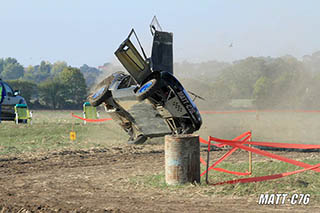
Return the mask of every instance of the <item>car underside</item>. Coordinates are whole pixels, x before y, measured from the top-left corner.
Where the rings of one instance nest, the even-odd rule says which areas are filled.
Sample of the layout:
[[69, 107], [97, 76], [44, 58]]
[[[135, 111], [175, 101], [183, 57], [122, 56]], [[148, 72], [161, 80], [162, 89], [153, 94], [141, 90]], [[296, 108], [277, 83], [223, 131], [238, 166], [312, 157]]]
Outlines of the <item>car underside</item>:
[[[200, 128], [202, 121], [199, 111], [186, 91], [178, 80], [174, 77], [173, 72], [172, 33], [160, 31], [152, 23], [150, 28], [153, 36], [153, 44], [151, 57], [147, 58], [133, 29], [127, 38], [114, 53], [129, 73], [119, 72], [114, 73], [103, 80], [97, 85], [88, 99], [93, 106], [97, 106], [103, 104], [107, 112], [110, 112], [111, 116], [130, 136], [129, 143], [139, 144], [145, 142], [148, 137], [157, 137], [169, 134], [188, 134], [192, 133]], [[131, 41], [131, 36], [135, 36], [140, 46], [143, 58]]]

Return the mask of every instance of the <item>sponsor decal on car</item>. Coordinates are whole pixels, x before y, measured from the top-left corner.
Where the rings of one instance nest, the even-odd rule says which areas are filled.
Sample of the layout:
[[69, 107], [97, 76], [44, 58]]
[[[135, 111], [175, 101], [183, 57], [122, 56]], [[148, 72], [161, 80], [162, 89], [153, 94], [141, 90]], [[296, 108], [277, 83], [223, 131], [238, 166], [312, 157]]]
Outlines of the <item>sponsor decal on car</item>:
[[195, 109], [194, 108], [187, 97], [186, 96], [184, 92], [182, 91], [181, 91], [177, 92], [177, 93], [181, 101], [185, 107], [189, 112], [193, 117], [193, 113], [195, 113]]

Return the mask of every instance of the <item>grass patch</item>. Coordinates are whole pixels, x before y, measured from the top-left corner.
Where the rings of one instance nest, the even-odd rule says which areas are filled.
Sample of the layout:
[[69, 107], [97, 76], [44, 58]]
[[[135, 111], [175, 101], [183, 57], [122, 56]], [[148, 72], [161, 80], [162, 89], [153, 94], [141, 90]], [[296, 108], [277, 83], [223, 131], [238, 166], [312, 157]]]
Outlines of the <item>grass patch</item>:
[[[36, 111], [34, 114], [33, 124], [21, 124], [17, 125], [12, 121], [5, 121], [0, 124], [0, 155], [6, 155], [33, 152], [45, 152], [54, 150], [56, 151], [68, 149], [86, 149], [94, 147], [106, 147], [112, 144], [120, 144], [127, 140], [126, 134], [119, 128], [115, 122], [109, 121], [101, 123], [89, 123], [85, 125], [79, 119], [71, 118], [71, 111]], [[76, 133], [77, 138], [75, 142], [70, 141], [69, 135], [72, 128]], [[82, 112], [76, 112], [79, 116]], [[107, 117], [107, 114], [100, 115]]]
[[144, 185], [149, 186], [155, 188], [168, 188], [168, 186], [165, 181], [165, 177], [164, 173], [160, 173], [160, 174], [151, 175], [147, 176], [136, 176], [132, 177], [129, 179], [132, 184], [139, 185]]
[[[33, 113], [33, 125], [25, 124], [15, 125], [13, 121], [5, 121], [0, 124], [0, 155], [15, 154], [33, 152], [44, 152], [52, 150], [75, 149], [84, 149], [92, 147], [106, 147], [112, 145], [120, 145], [126, 143], [129, 136], [113, 121], [108, 121], [100, 123], [89, 123], [85, 126], [82, 121], [71, 116], [71, 113], [81, 116], [83, 111], [74, 111], [62, 110], [58, 111], [40, 110], [35, 110]], [[298, 143], [311, 143], [318, 144], [319, 138], [317, 133], [320, 126], [319, 118], [320, 114], [308, 113], [261, 113], [259, 121], [254, 113], [240, 113], [238, 114], [222, 114], [202, 115], [203, 119], [203, 125], [197, 133], [206, 139], [209, 135], [227, 139], [231, 139], [248, 130], [253, 130], [253, 140]], [[76, 142], [70, 142], [69, 134], [73, 127], [76, 132], [77, 136]], [[110, 116], [101, 110], [100, 117], [105, 118]]]
[[[253, 194], [270, 193], [309, 193], [317, 197], [320, 201], [320, 193], [318, 189], [320, 188], [320, 174], [317, 172], [311, 171], [307, 171], [302, 173], [297, 174], [278, 179], [267, 181], [252, 183], [224, 184], [226, 185], [216, 186], [209, 190], [207, 193], [216, 194], [220, 194], [224, 195], [229, 194], [241, 196]], [[268, 175], [281, 173], [300, 169], [302, 168], [283, 162], [261, 162], [253, 163], [253, 172], [252, 177], [255, 177]], [[223, 173], [219, 172], [214, 172], [210, 171], [209, 180], [210, 183], [216, 183], [229, 180], [241, 178], [247, 178], [245, 177], [236, 177], [232, 175], [227, 175]], [[236, 171], [245, 171], [248, 167], [247, 163], [239, 163], [235, 164], [229, 163], [221, 163], [220, 167], [225, 168], [229, 170]], [[309, 159], [302, 162], [304, 162], [313, 165], [319, 163], [319, 159]], [[202, 180], [204, 183], [204, 178]]]
[[[251, 183], [247, 183], [229, 184], [213, 186], [205, 184], [205, 176], [201, 177], [201, 183], [199, 186], [200, 192], [207, 195], [234, 195], [239, 196], [258, 195], [262, 193], [306, 193], [311, 194], [313, 201], [320, 201], [320, 173], [312, 171], [307, 171], [302, 173], [297, 174], [278, 179], [267, 181]], [[302, 168], [286, 163], [275, 161], [273, 162], [258, 162], [253, 164], [253, 173], [251, 177], [263, 176], [297, 170]], [[143, 185], [150, 187], [170, 190], [183, 189], [187, 188], [190, 184], [178, 186], [168, 186], [165, 182], [165, 177], [164, 173], [158, 173], [160, 174], [146, 176], [142, 176], [131, 178], [131, 182], [134, 184]], [[245, 178], [249, 176], [243, 176], [241, 177], [211, 170], [209, 171], [209, 183], [216, 183], [234, 179]], [[247, 170], [248, 164], [244, 162], [242, 163], [221, 163], [219, 167], [229, 170], [243, 172]], [[315, 159], [309, 159], [302, 162], [304, 162], [313, 165], [319, 163], [320, 158]], [[205, 170], [204, 165], [201, 170], [201, 172]]]

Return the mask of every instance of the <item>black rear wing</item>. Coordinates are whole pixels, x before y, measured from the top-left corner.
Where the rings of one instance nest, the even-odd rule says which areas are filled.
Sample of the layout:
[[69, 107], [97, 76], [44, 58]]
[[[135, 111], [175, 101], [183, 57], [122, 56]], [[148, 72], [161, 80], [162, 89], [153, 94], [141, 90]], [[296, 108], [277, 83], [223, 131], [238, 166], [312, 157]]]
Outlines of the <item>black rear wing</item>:
[[173, 74], [173, 34], [169, 32], [164, 32], [161, 27], [156, 17], [154, 16], [150, 25], [150, 30], [153, 37], [152, 53], [151, 58], [151, 66], [153, 71], [166, 71], [172, 74]]
[[154, 34], [151, 59], [152, 70], [155, 71], [166, 71], [172, 74], [173, 74], [173, 34], [169, 32], [157, 31], [155, 30]]

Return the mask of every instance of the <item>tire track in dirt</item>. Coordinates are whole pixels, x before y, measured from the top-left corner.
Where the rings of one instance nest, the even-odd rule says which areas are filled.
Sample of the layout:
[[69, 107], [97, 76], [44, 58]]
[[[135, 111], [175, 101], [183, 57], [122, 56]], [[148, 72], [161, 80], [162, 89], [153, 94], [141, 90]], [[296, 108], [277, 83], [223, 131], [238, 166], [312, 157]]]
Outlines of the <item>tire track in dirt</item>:
[[[257, 205], [255, 197], [211, 196], [200, 192], [199, 187], [190, 185], [178, 190], [167, 188], [155, 188], [132, 183], [131, 178], [158, 174], [164, 171], [164, 157], [163, 146], [151, 145], [143, 146], [128, 146], [99, 149], [66, 151], [47, 153], [38, 153], [31, 156], [25, 155], [1, 157], [0, 162], [0, 212], [110, 212], [228, 212], [264, 212], [269, 210], [291, 211], [295, 210], [289, 206], [285, 208], [263, 207]], [[247, 160], [247, 156], [240, 152], [235, 154], [235, 161], [242, 161]], [[223, 152], [213, 152], [214, 158], [221, 156]], [[287, 153], [290, 155], [301, 156], [301, 154]], [[307, 210], [312, 210], [313, 206]]]

